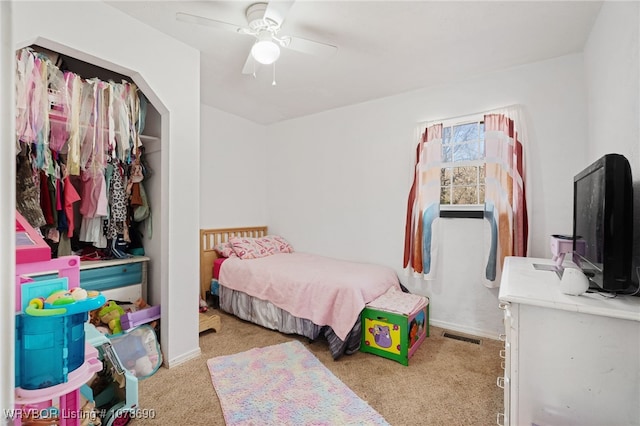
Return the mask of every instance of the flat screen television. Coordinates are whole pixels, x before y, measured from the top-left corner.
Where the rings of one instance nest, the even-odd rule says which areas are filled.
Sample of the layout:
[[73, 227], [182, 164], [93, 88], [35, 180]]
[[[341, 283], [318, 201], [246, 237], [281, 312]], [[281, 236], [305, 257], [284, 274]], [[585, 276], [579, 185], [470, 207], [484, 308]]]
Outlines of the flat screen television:
[[[591, 288], [599, 291], [614, 292], [624, 292], [633, 288], [632, 277], [633, 215], [633, 186], [630, 166], [628, 161], [624, 156], [617, 154], [607, 154], [576, 175], [574, 179], [573, 230], [573, 259], [589, 279]], [[578, 242], [583, 239], [584, 244]]]

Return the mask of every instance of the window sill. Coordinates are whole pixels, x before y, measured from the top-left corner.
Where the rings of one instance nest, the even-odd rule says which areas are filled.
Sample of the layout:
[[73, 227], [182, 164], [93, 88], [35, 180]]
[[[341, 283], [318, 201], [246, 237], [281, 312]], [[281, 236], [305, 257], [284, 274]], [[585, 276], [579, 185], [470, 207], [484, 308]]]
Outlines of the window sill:
[[444, 218], [461, 218], [484, 219], [484, 210], [480, 208], [481, 209], [477, 209], [451, 210], [441, 210], [439, 217]]

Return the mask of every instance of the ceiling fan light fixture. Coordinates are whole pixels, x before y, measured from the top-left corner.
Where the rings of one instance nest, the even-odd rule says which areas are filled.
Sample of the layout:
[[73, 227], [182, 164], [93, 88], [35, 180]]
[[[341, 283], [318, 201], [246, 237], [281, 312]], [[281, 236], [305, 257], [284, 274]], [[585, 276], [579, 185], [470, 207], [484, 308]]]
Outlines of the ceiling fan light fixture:
[[279, 58], [280, 54], [280, 48], [274, 41], [270, 40], [258, 40], [253, 46], [251, 50], [251, 54], [256, 61], [262, 64], [268, 65], [273, 63]]

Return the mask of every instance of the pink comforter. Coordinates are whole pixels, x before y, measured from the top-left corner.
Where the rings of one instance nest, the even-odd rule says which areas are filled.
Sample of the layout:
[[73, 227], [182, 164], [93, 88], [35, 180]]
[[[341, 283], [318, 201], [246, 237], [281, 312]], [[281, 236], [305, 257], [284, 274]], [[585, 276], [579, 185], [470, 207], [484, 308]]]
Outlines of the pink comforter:
[[359, 315], [366, 304], [384, 293], [391, 287], [400, 288], [397, 276], [393, 269], [378, 265], [345, 261], [311, 254], [295, 252], [297, 253], [280, 254], [254, 259], [228, 258], [221, 266], [218, 280], [221, 285], [267, 301], [297, 317], [308, 319], [318, 325], [329, 325], [339, 338], [344, 340], [356, 322]]

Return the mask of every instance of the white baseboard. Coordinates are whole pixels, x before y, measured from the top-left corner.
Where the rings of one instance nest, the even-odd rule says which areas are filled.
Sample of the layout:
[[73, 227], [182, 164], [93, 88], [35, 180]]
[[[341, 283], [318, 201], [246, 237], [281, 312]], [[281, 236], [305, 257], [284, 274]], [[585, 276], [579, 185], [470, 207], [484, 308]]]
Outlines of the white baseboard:
[[462, 333], [474, 336], [489, 338], [494, 340], [498, 340], [498, 334], [494, 332], [485, 330], [478, 329], [471, 327], [467, 327], [456, 324], [446, 322], [437, 320], [430, 319], [429, 323], [434, 326], [452, 331], [456, 331]]
[[170, 360], [166, 360], [164, 363], [167, 368], [172, 368], [192, 359], [199, 357], [201, 354], [201, 349], [198, 347], [192, 351], [188, 352]]

